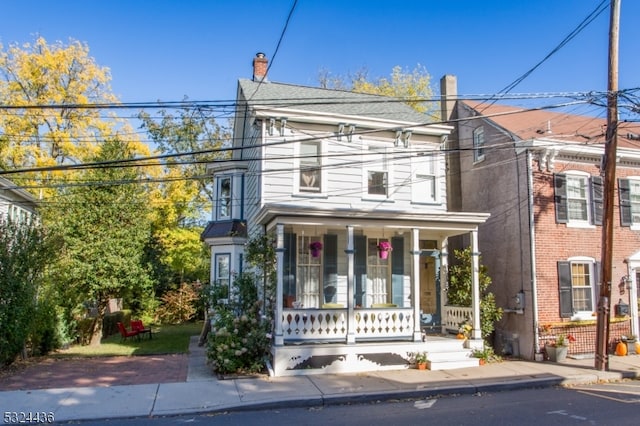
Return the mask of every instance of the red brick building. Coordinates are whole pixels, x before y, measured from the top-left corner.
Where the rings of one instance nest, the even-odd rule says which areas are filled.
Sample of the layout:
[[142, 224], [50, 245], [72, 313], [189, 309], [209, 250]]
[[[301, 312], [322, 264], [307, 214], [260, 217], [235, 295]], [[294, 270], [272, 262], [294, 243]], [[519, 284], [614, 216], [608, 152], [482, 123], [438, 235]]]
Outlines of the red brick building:
[[[449, 207], [463, 211], [490, 211], [491, 217], [479, 229], [479, 245], [483, 262], [493, 280], [491, 289], [505, 313], [501, 322], [497, 324], [494, 345], [500, 351], [530, 359], [544, 352], [545, 344], [563, 334], [575, 337], [568, 351], [575, 356], [589, 356], [595, 353], [596, 317], [600, 288], [603, 188], [601, 169], [606, 129], [606, 119], [542, 110], [528, 110], [496, 104], [458, 101], [452, 110], [442, 109], [456, 129], [449, 138]], [[621, 122], [618, 129], [617, 173], [614, 208], [615, 219], [611, 292], [611, 313], [610, 342], [611, 346], [623, 336], [638, 335], [638, 306], [637, 285], [640, 280], [640, 125]], [[455, 87], [455, 80], [449, 76], [443, 78], [443, 89]]]

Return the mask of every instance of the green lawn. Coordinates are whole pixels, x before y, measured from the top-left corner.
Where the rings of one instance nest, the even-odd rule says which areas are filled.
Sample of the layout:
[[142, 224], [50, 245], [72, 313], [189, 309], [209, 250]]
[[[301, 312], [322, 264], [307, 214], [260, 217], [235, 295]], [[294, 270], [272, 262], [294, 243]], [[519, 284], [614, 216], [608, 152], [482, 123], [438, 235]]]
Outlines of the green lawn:
[[135, 338], [129, 338], [122, 343], [120, 334], [110, 336], [104, 339], [101, 345], [96, 347], [75, 345], [67, 349], [59, 351], [52, 355], [57, 357], [100, 356], [127, 356], [152, 355], [182, 353], [187, 353], [191, 336], [200, 334], [202, 327], [202, 321], [198, 321], [177, 325], [167, 325], [151, 326], [153, 337], [150, 341], [147, 335], [142, 336], [140, 342]]

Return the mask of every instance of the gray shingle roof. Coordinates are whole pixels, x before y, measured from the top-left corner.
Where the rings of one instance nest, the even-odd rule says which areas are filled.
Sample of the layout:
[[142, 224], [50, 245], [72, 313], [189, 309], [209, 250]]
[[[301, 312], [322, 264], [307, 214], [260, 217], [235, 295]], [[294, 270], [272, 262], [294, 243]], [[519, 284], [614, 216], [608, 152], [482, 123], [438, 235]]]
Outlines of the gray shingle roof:
[[278, 83], [267, 81], [260, 83], [246, 79], [239, 79], [239, 88], [250, 106], [258, 106], [280, 108], [289, 108], [314, 112], [353, 116], [359, 116], [383, 120], [389, 120], [416, 123], [426, 123], [430, 121], [427, 115], [419, 113], [397, 98], [338, 90]]

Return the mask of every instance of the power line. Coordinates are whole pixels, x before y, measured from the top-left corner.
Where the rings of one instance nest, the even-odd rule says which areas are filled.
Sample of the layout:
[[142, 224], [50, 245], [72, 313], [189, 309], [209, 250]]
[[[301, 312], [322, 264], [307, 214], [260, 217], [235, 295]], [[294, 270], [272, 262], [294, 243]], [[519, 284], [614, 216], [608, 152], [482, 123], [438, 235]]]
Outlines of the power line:
[[493, 99], [489, 105], [495, 103], [502, 93], [508, 93], [525, 79], [552, 56], [566, 45], [603, 12], [607, 9], [607, 4], [610, 0], [603, 0], [590, 14], [585, 17], [581, 23], [573, 30], [554, 48], [541, 60], [519, 77], [498, 92], [493, 98]]

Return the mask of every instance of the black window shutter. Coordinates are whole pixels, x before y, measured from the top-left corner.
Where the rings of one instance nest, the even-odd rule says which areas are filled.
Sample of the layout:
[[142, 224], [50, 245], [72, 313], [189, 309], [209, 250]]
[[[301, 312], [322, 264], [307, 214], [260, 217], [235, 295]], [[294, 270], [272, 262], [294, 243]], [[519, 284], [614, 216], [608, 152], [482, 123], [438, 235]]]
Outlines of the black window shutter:
[[391, 302], [403, 308], [404, 298], [403, 292], [404, 288], [404, 237], [393, 237], [391, 240], [392, 250], [391, 254], [392, 288], [392, 298]]
[[354, 263], [355, 285], [355, 304], [358, 306], [364, 307], [363, 303], [365, 294], [365, 288], [367, 269], [367, 238], [364, 236], [354, 236]]
[[559, 295], [560, 317], [565, 318], [573, 316], [572, 296], [571, 273], [571, 269], [570, 262], [564, 261], [559, 261], [557, 265], [559, 281]]
[[296, 273], [297, 267], [296, 263], [297, 245], [296, 234], [292, 233], [284, 233], [284, 247], [283, 280], [283, 294], [286, 301], [288, 297], [292, 297], [291, 301], [295, 300], [296, 296]]
[[592, 210], [593, 223], [596, 225], [602, 225], [603, 221], [603, 179], [599, 176], [592, 176], [591, 179]]
[[323, 272], [323, 285], [324, 303], [336, 303], [337, 283], [337, 263], [338, 259], [337, 252], [337, 248], [338, 244], [336, 235], [329, 234], [324, 236], [324, 246], [323, 253], [324, 257]]
[[568, 223], [568, 209], [566, 181], [566, 175], [562, 174], [554, 174], [554, 199], [555, 205], [556, 223]]
[[631, 206], [630, 197], [630, 187], [629, 180], [620, 178], [618, 181], [619, 194], [620, 214], [620, 220], [621, 226], [631, 226], [632, 224]]

